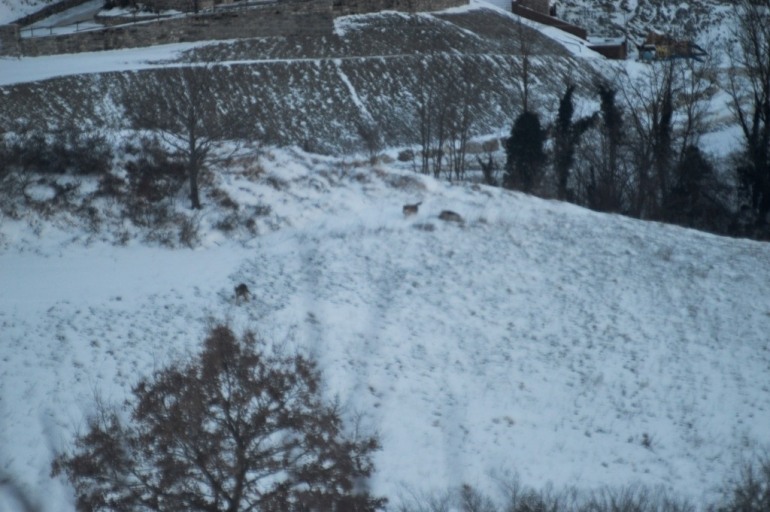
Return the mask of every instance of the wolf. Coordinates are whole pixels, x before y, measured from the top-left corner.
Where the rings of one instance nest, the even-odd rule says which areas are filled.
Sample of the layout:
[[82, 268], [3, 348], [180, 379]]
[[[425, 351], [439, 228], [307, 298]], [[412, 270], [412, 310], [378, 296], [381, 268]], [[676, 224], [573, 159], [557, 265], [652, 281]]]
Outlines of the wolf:
[[248, 287], [245, 283], [241, 283], [234, 287], [235, 301], [239, 304], [243, 300], [244, 302], [248, 302], [250, 298], [250, 292]]
[[413, 204], [407, 204], [403, 206], [403, 213], [405, 216], [409, 216], [414, 215], [418, 213], [419, 206], [421, 205], [421, 201], [417, 203]]

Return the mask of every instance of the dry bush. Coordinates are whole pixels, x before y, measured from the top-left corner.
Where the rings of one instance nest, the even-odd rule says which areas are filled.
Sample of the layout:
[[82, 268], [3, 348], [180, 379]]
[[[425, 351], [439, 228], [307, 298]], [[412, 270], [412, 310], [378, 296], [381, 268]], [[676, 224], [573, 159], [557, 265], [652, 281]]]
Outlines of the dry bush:
[[767, 512], [770, 508], [770, 455], [766, 454], [753, 461], [744, 465], [737, 480], [729, 483], [723, 491], [721, 503], [712, 507], [710, 512]]

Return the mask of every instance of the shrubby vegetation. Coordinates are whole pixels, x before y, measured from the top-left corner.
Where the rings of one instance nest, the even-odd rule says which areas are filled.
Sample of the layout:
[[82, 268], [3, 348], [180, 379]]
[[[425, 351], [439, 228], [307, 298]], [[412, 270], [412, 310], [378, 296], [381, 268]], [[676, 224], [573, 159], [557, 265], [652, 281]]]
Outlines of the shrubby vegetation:
[[50, 133], [29, 126], [19, 125], [4, 137], [1, 146], [3, 167], [6, 173], [29, 174], [55, 174], [98, 175], [110, 171], [112, 167], [113, 152], [111, 143], [103, 134], [74, 126], [61, 127]]
[[719, 500], [701, 509], [663, 489], [633, 485], [589, 491], [572, 488], [557, 490], [549, 486], [542, 489], [524, 486], [516, 478], [500, 480], [495, 487], [499, 490], [494, 496], [490, 496], [467, 484], [444, 492], [428, 494], [414, 494], [404, 497], [396, 508], [397, 512], [695, 512], [702, 509], [711, 512], [767, 512], [770, 508], [770, 458], [764, 456], [745, 466], [736, 480], [726, 485]]
[[[58, 127], [51, 131], [19, 123], [6, 133], [0, 132], [0, 214], [19, 219], [27, 209], [46, 216], [63, 211], [82, 217], [93, 226], [96, 212], [77, 200], [80, 183], [87, 178], [99, 178], [107, 175], [113, 170], [114, 156], [112, 141], [99, 132], [76, 126]], [[36, 186], [47, 191], [42, 197], [33, 192]]]
[[723, 496], [721, 502], [711, 508], [711, 512], [757, 512], [770, 510], [770, 455], [764, 454], [745, 464], [737, 478], [727, 484], [723, 491]]

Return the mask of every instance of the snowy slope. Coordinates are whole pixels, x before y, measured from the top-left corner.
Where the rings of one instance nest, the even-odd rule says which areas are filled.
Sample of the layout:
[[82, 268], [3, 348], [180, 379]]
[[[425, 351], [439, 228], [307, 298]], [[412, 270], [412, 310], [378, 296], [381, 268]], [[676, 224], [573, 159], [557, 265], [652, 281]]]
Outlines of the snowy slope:
[[[176, 251], [147, 247], [131, 240], [125, 247], [83, 242], [88, 234], [47, 223], [2, 220], [0, 269], [0, 472], [17, 480], [48, 512], [73, 510], [67, 486], [48, 477], [53, 451], [69, 444], [91, 410], [95, 393], [120, 402], [139, 377], [196, 349], [211, 319], [228, 319], [238, 328], [253, 328], [267, 338], [301, 348], [320, 360], [328, 391], [382, 435], [373, 490], [397, 500], [399, 493], [437, 489], [466, 482], [493, 491], [493, 476], [518, 474], [526, 485], [574, 484], [584, 488], [638, 482], [666, 487], [703, 504], [743, 458], [768, 444], [770, 419], [770, 255], [766, 244], [720, 238], [677, 228], [588, 212], [576, 207], [480, 186], [453, 185], [392, 168], [377, 168], [290, 151], [272, 151], [261, 158], [264, 174], [250, 178], [234, 170], [220, 175], [217, 183], [241, 204], [263, 203], [272, 209], [262, 236], [231, 241], [205, 229], [203, 248]], [[232, 302], [233, 286], [242, 281], [254, 292], [254, 300], [240, 307]], [[463, 225], [437, 220], [441, 209], [452, 209], [466, 218]], [[423, 200], [418, 216], [403, 219], [401, 205]], [[202, 225], [219, 214], [210, 206], [203, 212]], [[0, 510], [16, 510], [8, 496], [0, 501]]]
[[[475, 135], [492, 135], [509, 122], [521, 105], [517, 82], [521, 72], [521, 32], [525, 32], [534, 56], [528, 66], [533, 79], [531, 100], [546, 110], [554, 109], [567, 81], [576, 84], [585, 96], [598, 78], [591, 57], [572, 41], [555, 40], [529, 26], [519, 27], [518, 18], [479, 1], [468, 6], [412, 17], [392, 11], [369, 15], [342, 17], [335, 20], [334, 32], [323, 36], [274, 37], [163, 46], [150, 48], [21, 59], [0, 59], [0, 93], [4, 102], [0, 114], [0, 125], [14, 128], [23, 122], [49, 130], [73, 123], [115, 130], [128, 127], [122, 104], [128, 91], [163, 83], [173, 66], [200, 65], [210, 78], [211, 95], [217, 97], [228, 123], [241, 123], [240, 131], [270, 145], [299, 145], [317, 152], [332, 154], [359, 150], [363, 144], [358, 128], [376, 119], [380, 136], [392, 146], [414, 144], [418, 139], [418, 107], [423, 90], [430, 89], [448, 97], [461, 97], [473, 114], [471, 132]], [[459, 92], [452, 87], [468, 83], [471, 89]], [[471, 80], [453, 80], [467, 75]]]
[[[200, 218], [205, 242], [200, 249], [177, 251], [145, 246], [133, 239], [125, 247], [110, 246], [65, 219], [0, 220], [0, 477], [15, 480], [48, 512], [73, 510], [68, 486], [48, 477], [53, 452], [69, 444], [93, 407], [95, 393], [119, 403], [139, 377], [196, 349], [211, 319], [225, 319], [318, 357], [327, 379], [327, 389], [381, 435], [384, 448], [377, 456], [375, 491], [390, 496], [469, 483], [494, 492], [494, 479], [517, 473], [526, 485], [577, 485], [582, 488], [638, 482], [666, 487], [698, 503], [705, 503], [744, 457], [770, 445], [770, 257], [766, 244], [720, 238], [676, 228], [604, 215], [486, 187], [453, 186], [392, 168], [371, 167], [278, 149], [261, 158], [265, 173], [252, 178], [231, 168], [216, 180], [240, 204], [269, 206], [270, 214], [256, 220], [261, 235], [229, 238], [209, 228], [223, 214], [208, 206]], [[95, 73], [161, 67], [195, 44], [153, 49], [36, 59], [0, 60], [2, 85], [82, 72]], [[360, 111], [366, 98], [338, 61], [328, 65]], [[234, 284], [246, 282], [256, 297], [248, 304], [237, 307], [231, 299]], [[233, 69], [255, 49], [222, 45]], [[437, 213], [447, 207], [466, 217], [463, 226], [438, 221]], [[404, 220], [401, 205], [424, 200], [418, 216]], [[0, 490], [0, 512], [18, 510], [10, 495]], [[361, 19], [337, 24], [350, 33]], [[93, 76], [93, 83], [106, 82], [112, 77]]]
[[20, 18], [38, 11], [50, 4], [56, 3], [56, 0], [0, 0], [0, 24], [10, 23]]
[[640, 44], [649, 32], [654, 31], [669, 34], [680, 38], [695, 40], [712, 53], [717, 53], [723, 50], [722, 46], [730, 35], [735, 2], [727, 0], [703, 0], [696, 2], [684, 2], [675, 0], [551, 0], [551, 4], [556, 6], [558, 16], [565, 20], [586, 28], [592, 36], [621, 36], [628, 33], [632, 44]]

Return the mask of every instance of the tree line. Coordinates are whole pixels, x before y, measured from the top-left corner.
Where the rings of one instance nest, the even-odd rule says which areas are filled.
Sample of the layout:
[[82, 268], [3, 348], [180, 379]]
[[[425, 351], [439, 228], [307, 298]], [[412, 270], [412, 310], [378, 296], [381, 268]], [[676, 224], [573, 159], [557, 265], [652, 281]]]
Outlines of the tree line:
[[[499, 165], [490, 154], [477, 162], [486, 183], [541, 196], [572, 202], [599, 211], [617, 213], [643, 219], [667, 222], [721, 234], [770, 239], [770, 127], [770, 0], [740, 0], [735, 8], [737, 23], [727, 51], [729, 67], [721, 70], [713, 56], [704, 60], [678, 59], [654, 61], [635, 75], [620, 70], [615, 77], [598, 79], [591, 91], [582, 91], [584, 97], [593, 97], [598, 108], [592, 112], [577, 114], [575, 105], [576, 85], [566, 83], [552, 123], [546, 124], [533, 99], [534, 79], [530, 71], [531, 47], [526, 37], [521, 38], [519, 64], [512, 72], [521, 107], [504, 142], [505, 162]], [[464, 108], [468, 96], [479, 91], [462, 91], [467, 77], [459, 77], [441, 88], [422, 88], [416, 102], [416, 121], [421, 159], [417, 171], [453, 179], [463, 179], [468, 164], [464, 159], [452, 160], [449, 155], [466, 146], [474, 116]], [[714, 129], [709, 106], [720, 91], [727, 93], [729, 108], [742, 133], [741, 149], [722, 162], [703, 149], [704, 136]]]

